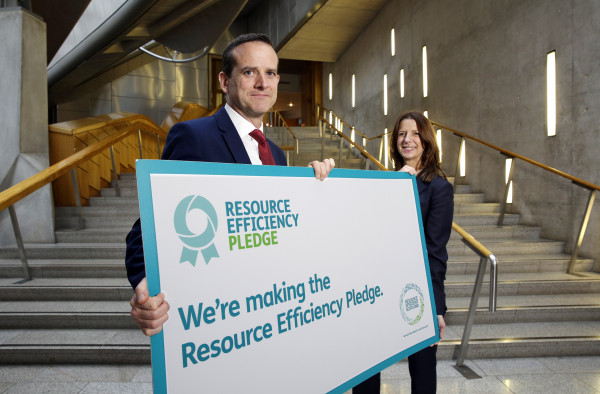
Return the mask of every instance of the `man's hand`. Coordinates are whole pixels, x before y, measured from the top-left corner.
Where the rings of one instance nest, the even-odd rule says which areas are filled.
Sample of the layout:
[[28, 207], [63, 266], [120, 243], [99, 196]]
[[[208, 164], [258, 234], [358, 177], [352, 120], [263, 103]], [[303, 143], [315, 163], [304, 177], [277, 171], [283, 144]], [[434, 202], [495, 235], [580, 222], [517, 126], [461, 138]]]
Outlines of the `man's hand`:
[[168, 317], [169, 304], [165, 301], [163, 292], [153, 297], [149, 297], [147, 282], [145, 277], [138, 285], [130, 302], [132, 308], [130, 313], [137, 325], [141, 328], [145, 335], [150, 336], [157, 334], [162, 330], [162, 325], [167, 321]]
[[402, 172], [406, 172], [412, 175], [416, 175], [417, 173], [417, 172], [413, 167], [406, 165], [405, 165], [399, 170], [397, 171]]
[[[438, 321], [439, 330], [440, 336], [440, 340], [443, 339], [444, 334], [445, 332], [446, 324], [443, 316], [441, 315], [437, 315]], [[439, 344], [439, 342], [429, 346], [432, 347]]]
[[314, 168], [315, 176], [318, 180], [324, 180], [328, 176], [330, 171], [335, 167], [335, 163], [333, 158], [329, 158], [322, 161], [323, 162], [315, 161], [311, 162], [307, 165]]

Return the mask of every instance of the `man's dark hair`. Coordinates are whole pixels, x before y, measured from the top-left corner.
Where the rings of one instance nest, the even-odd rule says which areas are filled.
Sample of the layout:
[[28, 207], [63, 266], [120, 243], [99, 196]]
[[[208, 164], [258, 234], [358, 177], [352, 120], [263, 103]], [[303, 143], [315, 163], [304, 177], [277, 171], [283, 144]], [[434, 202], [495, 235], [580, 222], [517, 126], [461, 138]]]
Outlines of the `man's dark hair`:
[[222, 71], [228, 76], [226, 77], [231, 77], [232, 71], [236, 64], [236, 61], [232, 53], [235, 48], [240, 45], [244, 44], [248, 42], [252, 42], [256, 41], [263, 42], [273, 47], [272, 41], [270, 39], [267, 35], [258, 33], [248, 33], [239, 36], [229, 43], [223, 53], [222, 60]]

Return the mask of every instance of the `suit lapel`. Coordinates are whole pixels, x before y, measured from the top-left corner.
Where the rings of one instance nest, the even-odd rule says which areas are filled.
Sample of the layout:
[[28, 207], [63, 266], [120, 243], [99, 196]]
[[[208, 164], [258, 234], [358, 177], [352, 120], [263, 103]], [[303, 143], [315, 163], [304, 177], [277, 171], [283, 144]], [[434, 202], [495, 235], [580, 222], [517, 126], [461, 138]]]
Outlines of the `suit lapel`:
[[246, 164], [251, 164], [251, 162], [239, 134], [235, 128], [224, 107], [223, 107], [214, 114], [217, 124], [222, 133], [224, 141], [237, 163]]

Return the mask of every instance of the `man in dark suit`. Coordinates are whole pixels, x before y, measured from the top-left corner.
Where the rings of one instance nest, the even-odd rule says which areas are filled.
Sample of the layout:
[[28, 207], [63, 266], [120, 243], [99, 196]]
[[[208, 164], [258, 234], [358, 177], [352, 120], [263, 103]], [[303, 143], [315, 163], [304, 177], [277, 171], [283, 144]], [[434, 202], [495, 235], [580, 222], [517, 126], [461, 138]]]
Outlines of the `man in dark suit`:
[[[277, 73], [278, 58], [268, 37], [261, 34], [246, 34], [238, 37], [230, 43], [223, 53], [223, 70], [219, 75], [220, 85], [227, 98], [227, 104], [212, 116], [179, 123], [173, 126], [169, 132], [163, 152], [162, 159], [229, 163], [287, 165], [286, 160], [282, 150], [275, 144], [265, 138], [262, 132], [262, 117], [275, 104], [279, 77]], [[140, 222], [138, 219], [127, 237], [126, 265], [129, 281], [136, 292], [131, 300], [131, 314], [138, 325], [146, 335], [154, 335], [162, 330], [162, 326], [168, 318], [169, 306], [162, 293], [152, 297], [148, 296]], [[324, 180], [335, 165], [333, 159], [327, 159], [322, 162], [315, 161], [308, 164], [314, 168], [316, 179]]]

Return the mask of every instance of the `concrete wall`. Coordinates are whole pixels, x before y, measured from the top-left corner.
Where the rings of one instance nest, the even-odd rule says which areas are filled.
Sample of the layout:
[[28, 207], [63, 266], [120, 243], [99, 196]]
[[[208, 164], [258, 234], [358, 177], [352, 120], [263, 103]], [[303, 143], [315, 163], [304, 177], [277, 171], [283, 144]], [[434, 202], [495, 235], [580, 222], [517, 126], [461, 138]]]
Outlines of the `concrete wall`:
[[126, 75], [118, 78], [83, 98], [67, 103], [58, 105], [57, 112], [58, 122], [76, 119], [113, 112], [124, 111], [142, 114], [148, 116], [160, 125], [171, 108], [177, 102], [183, 100], [194, 102], [209, 108], [208, 77], [208, 55], [193, 62], [175, 64], [157, 60], [151, 62], [133, 70]]
[[[16, 7], [0, 10], [0, 69], [0, 119], [2, 119], [2, 129], [0, 133], [0, 190], [4, 190], [24, 180], [48, 167], [47, 105], [46, 54], [46, 25], [40, 18]], [[22, 236], [25, 242], [54, 242], [53, 221], [53, 205], [49, 186], [45, 186], [14, 205]], [[16, 243], [7, 209], [0, 212], [0, 246]]]
[[[600, 106], [600, 63], [596, 60], [600, 49], [600, 2], [593, 0], [564, 1], [560, 0], [390, 0], [364, 32], [335, 63], [324, 65], [323, 80], [332, 72], [334, 81], [333, 100], [329, 100], [327, 84], [324, 88], [323, 103], [368, 135], [380, 134], [386, 126], [391, 130], [399, 113], [407, 109], [427, 110], [431, 119], [596, 184], [600, 184], [600, 139], [598, 135], [600, 116], [595, 108]], [[571, 250], [589, 193], [569, 181], [539, 170], [524, 162], [517, 162], [514, 184], [514, 202], [508, 210], [521, 213], [522, 223], [542, 225], [543, 237], [568, 241], [567, 250]], [[467, 142], [467, 177], [463, 181], [484, 192], [488, 201], [501, 201], [504, 184], [504, 157], [493, 151]], [[546, 136], [546, 54], [556, 49], [558, 109], [557, 136]], [[580, 254], [600, 259], [600, 205], [596, 204]], [[443, 139], [444, 168], [453, 174], [458, 140], [449, 133]], [[425, 44], [428, 52], [428, 97], [422, 97], [422, 48]], [[388, 73], [389, 115], [383, 116], [383, 76]], [[356, 108], [351, 107], [351, 74], [356, 74]], [[399, 72], [405, 68], [405, 98], [399, 96]], [[391, 56], [389, 31], [395, 28], [396, 54]], [[374, 145], [369, 147], [370, 153], [377, 153]]]

